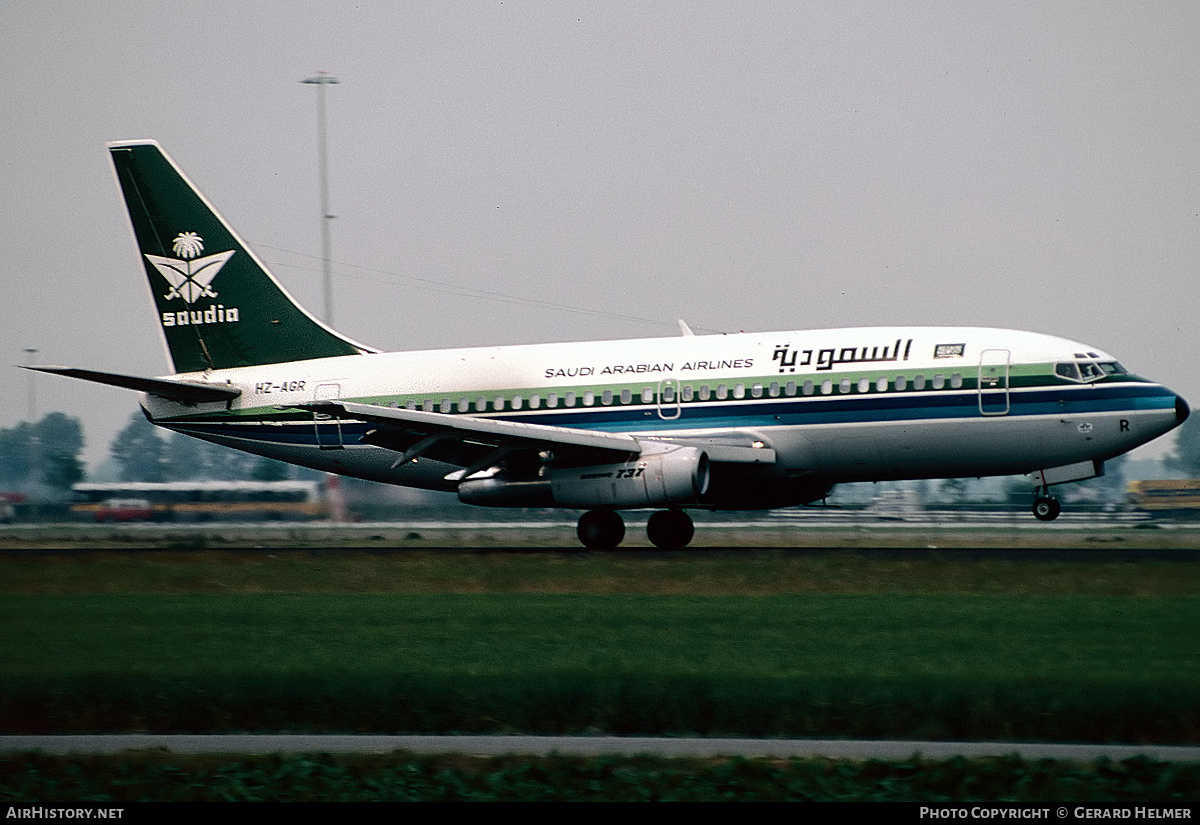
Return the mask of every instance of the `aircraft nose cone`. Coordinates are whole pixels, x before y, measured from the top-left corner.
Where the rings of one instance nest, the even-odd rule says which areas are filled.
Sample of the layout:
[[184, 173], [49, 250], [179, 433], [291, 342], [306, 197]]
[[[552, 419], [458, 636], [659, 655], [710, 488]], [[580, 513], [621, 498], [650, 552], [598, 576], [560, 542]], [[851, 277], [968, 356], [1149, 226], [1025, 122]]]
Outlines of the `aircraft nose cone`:
[[1186, 421], [1190, 414], [1190, 408], [1187, 402], [1181, 396], [1177, 396], [1175, 404], [1176, 415], [1177, 421], [1177, 425], [1181, 425]]

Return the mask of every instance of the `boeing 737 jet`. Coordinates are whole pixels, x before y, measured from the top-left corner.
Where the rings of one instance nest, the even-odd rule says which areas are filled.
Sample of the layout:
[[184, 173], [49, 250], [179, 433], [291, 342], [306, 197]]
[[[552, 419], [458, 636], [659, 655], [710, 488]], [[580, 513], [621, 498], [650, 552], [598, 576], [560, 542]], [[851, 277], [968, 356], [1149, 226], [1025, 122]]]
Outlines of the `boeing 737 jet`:
[[1051, 486], [1101, 475], [1104, 462], [1166, 433], [1186, 420], [1187, 402], [1158, 383], [1128, 373], [1116, 358], [1091, 346], [1043, 334], [990, 328], [892, 327], [792, 331], [664, 338], [382, 353], [335, 332], [301, 308], [156, 142], [140, 140], [111, 143], [109, 149], [173, 371], [156, 379], [46, 365], [34, 369], [136, 390], [147, 417], [161, 427], [234, 448], [320, 470], [394, 484], [451, 492], [469, 504], [502, 507], [554, 507], [580, 510], [578, 537], [589, 548], [615, 547], [625, 536], [621, 510], [651, 508], [648, 538], [660, 547], [686, 547], [694, 533], [688, 509], [731, 510], [776, 508], [820, 502], [841, 482], [1030, 474], [1033, 516], [1052, 521], [1061, 510]]

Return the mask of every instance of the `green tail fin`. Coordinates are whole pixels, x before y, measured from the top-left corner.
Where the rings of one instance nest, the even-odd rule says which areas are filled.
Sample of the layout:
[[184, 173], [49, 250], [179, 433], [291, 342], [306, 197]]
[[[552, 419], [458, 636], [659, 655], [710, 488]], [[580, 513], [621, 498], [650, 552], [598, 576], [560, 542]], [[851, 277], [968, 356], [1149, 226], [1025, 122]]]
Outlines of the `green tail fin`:
[[108, 145], [157, 308], [158, 318], [176, 372], [189, 372], [357, 354], [373, 351], [337, 334], [298, 305], [155, 141], [122, 141]]

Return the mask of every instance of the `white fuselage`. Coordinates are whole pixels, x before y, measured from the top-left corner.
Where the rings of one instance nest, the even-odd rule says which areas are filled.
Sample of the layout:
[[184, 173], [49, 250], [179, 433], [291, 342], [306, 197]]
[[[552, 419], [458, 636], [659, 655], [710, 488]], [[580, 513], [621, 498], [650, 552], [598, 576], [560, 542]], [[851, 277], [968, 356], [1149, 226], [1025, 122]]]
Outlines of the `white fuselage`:
[[452, 465], [425, 459], [395, 465], [396, 452], [360, 441], [369, 424], [325, 418], [299, 406], [317, 401], [335, 400], [647, 436], [739, 440], [774, 450], [774, 461], [760, 465], [740, 460], [714, 466], [714, 480], [724, 472], [730, 493], [722, 506], [778, 506], [803, 497], [800, 493], [756, 496], [747, 486], [805, 482], [807, 491], [843, 481], [1015, 474], [1111, 458], [1167, 432], [1181, 420], [1176, 397], [1160, 385], [1124, 373], [1112, 356], [1076, 342], [1041, 334], [989, 328], [897, 327], [800, 331], [368, 354], [181, 375], [174, 378], [237, 386], [243, 394], [229, 404], [184, 405], [145, 395], [142, 404], [158, 423], [220, 443], [315, 468], [409, 486], [453, 490]]

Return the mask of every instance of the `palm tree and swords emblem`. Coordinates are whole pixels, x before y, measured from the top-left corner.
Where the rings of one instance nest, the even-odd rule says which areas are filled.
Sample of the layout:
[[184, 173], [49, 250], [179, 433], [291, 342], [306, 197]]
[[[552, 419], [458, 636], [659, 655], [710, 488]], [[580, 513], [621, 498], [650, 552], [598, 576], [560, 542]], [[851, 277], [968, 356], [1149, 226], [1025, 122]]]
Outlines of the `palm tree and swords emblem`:
[[144, 255], [173, 288], [163, 296], [164, 300], [180, 298], [190, 305], [202, 297], [217, 298], [217, 293], [211, 289], [210, 284], [220, 270], [233, 254], [233, 250], [198, 258], [204, 247], [203, 239], [195, 232], [182, 232], [174, 238], [172, 249], [179, 258], [170, 258], [148, 254]]

